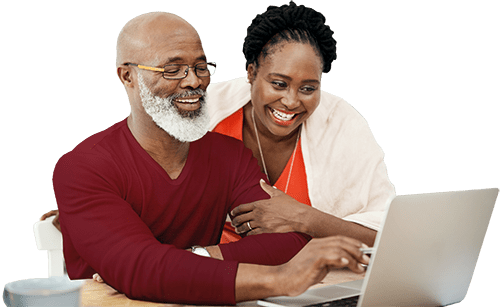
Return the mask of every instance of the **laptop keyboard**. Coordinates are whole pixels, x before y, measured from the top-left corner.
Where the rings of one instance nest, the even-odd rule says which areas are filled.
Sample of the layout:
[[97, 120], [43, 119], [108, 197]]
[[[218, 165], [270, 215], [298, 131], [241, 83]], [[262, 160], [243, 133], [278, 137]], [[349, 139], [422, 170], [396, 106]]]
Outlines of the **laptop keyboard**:
[[344, 298], [346, 299], [337, 300], [329, 302], [325, 302], [306, 306], [307, 307], [329, 307], [333, 306], [338, 307], [356, 307], [358, 302], [359, 296], [352, 296], [354, 297]]

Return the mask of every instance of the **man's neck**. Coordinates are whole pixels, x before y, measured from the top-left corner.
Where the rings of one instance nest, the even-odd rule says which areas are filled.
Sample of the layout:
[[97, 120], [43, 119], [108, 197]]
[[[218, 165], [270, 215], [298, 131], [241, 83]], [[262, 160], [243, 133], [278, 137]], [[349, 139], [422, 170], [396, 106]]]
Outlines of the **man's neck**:
[[189, 151], [190, 143], [188, 142], [181, 142], [176, 139], [160, 128], [150, 119], [141, 119], [130, 115], [127, 120], [128, 126], [134, 137], [145, 151], [167, 172], [171, 179], [176, 179], [181, 173], [186, 162]]

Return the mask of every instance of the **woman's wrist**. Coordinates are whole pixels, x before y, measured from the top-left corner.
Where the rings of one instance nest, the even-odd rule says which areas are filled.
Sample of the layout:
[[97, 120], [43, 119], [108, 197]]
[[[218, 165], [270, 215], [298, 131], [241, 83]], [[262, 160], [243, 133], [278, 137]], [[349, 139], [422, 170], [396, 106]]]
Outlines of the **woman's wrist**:
[[314, 218], [312, 218], [314, 208], [311, 207], [307, 205], [301, 203], [301, 205], [297, 211], [294, 228], [295, 231], [309, 235], [310, 235], [311, 229], [311, 223], [315, 222], [314, 221]]

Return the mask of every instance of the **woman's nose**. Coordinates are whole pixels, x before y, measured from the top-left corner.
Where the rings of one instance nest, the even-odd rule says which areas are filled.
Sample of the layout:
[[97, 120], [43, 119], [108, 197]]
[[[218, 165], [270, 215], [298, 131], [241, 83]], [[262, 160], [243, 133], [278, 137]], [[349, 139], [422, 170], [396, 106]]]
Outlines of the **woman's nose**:
[[300, 100], [297, 92], [292, 90], [288, 90], [281, 100], [282, 103], [290, 110], [292, 110], [300, 106]]

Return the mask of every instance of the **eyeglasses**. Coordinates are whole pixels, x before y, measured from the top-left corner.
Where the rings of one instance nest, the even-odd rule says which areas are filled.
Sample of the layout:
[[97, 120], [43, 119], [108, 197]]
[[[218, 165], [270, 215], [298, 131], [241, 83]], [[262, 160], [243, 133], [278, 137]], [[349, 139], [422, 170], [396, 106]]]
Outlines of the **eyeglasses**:
[[186, 64], [170, 64], [166, 65], [162, 68], [145, 66], [140, 64], [128, 63], [123, 64], [137, 67], [140, 69], [152, 71], [161, 72], [164, 79], [176, 80], [185, 78], [188, 74], [189, 68], [193, 68], [195, 73], [199, 77], [208, 77], [214, 74], [216, 67], [216, 63], [210, 62], [212, 63], [200, 63], [193, 66], [192, 67]]

